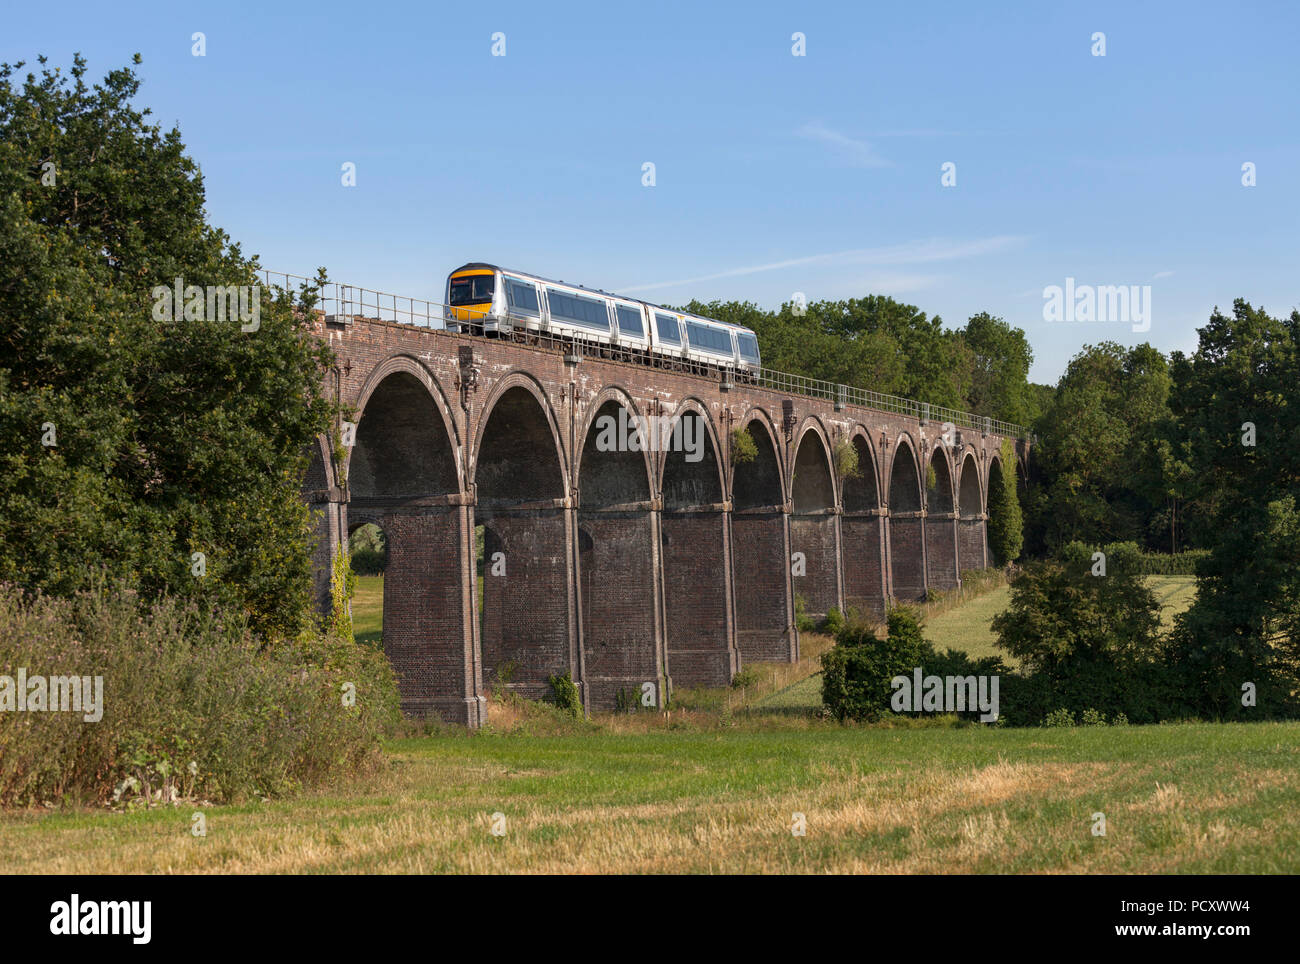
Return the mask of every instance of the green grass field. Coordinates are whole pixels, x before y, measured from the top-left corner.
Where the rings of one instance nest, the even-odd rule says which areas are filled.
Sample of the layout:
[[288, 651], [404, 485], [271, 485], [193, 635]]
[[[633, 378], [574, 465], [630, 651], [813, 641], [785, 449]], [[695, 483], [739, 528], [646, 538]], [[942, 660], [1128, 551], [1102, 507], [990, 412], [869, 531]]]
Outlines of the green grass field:
[[[812, 715], [821, 698], [816, 655], [832, 641], [809, 633], [800, 664], [759, 667], [739, 689], [684, 692], [670, 710], [573, 720], [548, 707], [515, 699], [491, 700], [489, 727], [477, 733], [435, 725], [426, 736], [393, 741], [378, 773], [293, 798], [219, 807], [201, 803], [128, 813], [88, 810], [0, 814], [0, 873], [730, 872], [1012, 873], [1300, 873], [1300, 723], [1009, 729], [954, 723], [951, 718], [870, 726], [841, 725]], [[930, 620], [925, 631], [937, 644], [993, 653], [986, 623], [1006, 600], [1003, 588]], [[354, 602], [354, 623], [362, 638], [379, 639], [382, 580], [362, 578]], [[1152, 581], [1169, 615], [1191, 602], [1191, 580], [1167, 577]], [[206, 814], [207, 837], [189, 834], [194, 810]], [[1096, 812], [1106, 814], [1106, 836], [1091, 833]], [[796, 813], [806, 816], [806, 837], [791, 834]]]
[[[11, 814], [0, 818], [0, 872], [154, 873], [159, 872], [806, 872], [935, 873], [964, 872], [1300, 872], [1300, 724], [1213, 725], [1007, 730], [978, 727], [858, 728], [821, 724], [779, 727], [770, 721], [765, 728], [662, 729], [634, 734], [588, 726], [557, 736], [510, 734], [449, 735], [397, 741], [385, 773], [331, 792], [235, 807], [187, 807], [134, 813]], [[190, 836], [191, 812], [206, 812], [207, 837]], [[806, 815], [807, 836], [791, 835], [793, 814]], [[1106, 815], [1106, 836], [1090, 833], [1095, 811]], [[491, 834], [492, 814], [504, 814], [504, 836]]]

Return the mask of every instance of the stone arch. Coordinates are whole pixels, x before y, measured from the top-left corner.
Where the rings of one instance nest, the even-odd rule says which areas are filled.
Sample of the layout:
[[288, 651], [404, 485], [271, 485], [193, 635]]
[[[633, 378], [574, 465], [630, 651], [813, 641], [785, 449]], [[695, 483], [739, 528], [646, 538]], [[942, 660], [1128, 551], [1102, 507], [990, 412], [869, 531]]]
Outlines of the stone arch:
[[[696, 397], [684, 399], [670, 418], [670, 425], [675, 433], [678, 422], [683, 423], [682, 438], [688, 445], [692, 439], [699, 441], [702, 456], [698, 459], [689, 458], [686, 451], [664, 453], [660, 463], [660, 480], [659, 489], [665, 509], [682, 509], [704, 506], [720, 509], [725, 499], [726, 476], [721, 455], [722, 448], [715, 425], [705, 405]], [[692, 429], [685, 427], [690, 421], [695, 425]]]
[[961, 572], [984, 568], [987, 564], [985, 556], [984, 499], [981, 489], [979, 468], [974, 451], [969, 450], [961, 457], [958, 487], [958, 559]]
[[791, 477], [791, 503], [790, 534], [792, 558], [792, 574], [797, 610], [801, 599], [807, 615], [815, 620], [823, 619], [831, 608], [842, 609], [840, 578], [836, 486], [831, 446], [823, 427], [816, 419], [808, 419], [798, 437]]
[[845, 607], [855, 609], [865, 614], [883, 615], [887, 588], [886, 543], [885, 520], [881, 507], [879, 480], [880, 471], [869, 433], [860, 425], [854, 427], [849, 440], [856, 450], [858, 464], [857, 475], [841, 479], [842, 500], [841, 535]]
[[302, 458], [306, 467], [300, 488], [302, 498], [308, 504], [312, 543], [311, 556], [313, 604], [314, 611], [321, 616], [328, 616], [332, 607], [331, 582], [334, 558], [346, 534], [347, 514], [342, 492], [335, 483], [334, 467], [328, 438], [322, 434], [306, 446]]
[[922, 479], [917, 460], [915, 444], [908, 434], [904, 433], [897, 438], [889, 475], [888, 521], [891, 594], [900, 601], [915, 601], [924, 598], [926, 590], [924, 519], [922, 507]]
[[797, 661], [797, 639], [793, 623], [793, 601], [788, 517], [786, 513], [784, 475], [775, 431], [769, 415], [761, 409], [751, 409], [737, 425], [754, 439], [756, 454], [752, 461], [731, 465], [732, 503], [732, 542], [735, 564], [733, 586], [736, 609], [737, 644], [743, 661]]
[[653, 424], [643, 420], [633, 401], [621, 390], [607, 389], [594, 400], [581, 444], [576, 482], [580, 498], [577, 516], [582, 672], [589, 707], [614, 708], [620, 689], [640, 697], [644, 682], [654, 683], [656, 698], [661, 700], [665, 688], [656, 559], [656, 529], [652, 508], [650, 449], [660, 443]]
[[958, 586], [957, 531], [953, 474], [947, 446], [938, 441], [931, 451], [926, 474], [926, 512], [924, 523], [926, 537], [927, 582], [928, 588], [948, 591]]
[[682, 444], [663, 453], [661, 465], [662, 508], [660, 524], [667, 663], [675, 684], [690, 686], [723, 686], [729, 684], [739, 666], [731, 585], [732, 559], [725, 502], [725, 478], [718, 439], [706, 407], [693, 397], [681, 403], [670, 421], [674, 431], [680, 422]]
[[737, 510], [774, 506], [784, 506], [785, 478], [775, 425], [765, 410], [754, 408], [735, 424], [748, 433], [755, 442], [756, 454], [753, 461], [731, 464], [731, 482], [732, 500]]
[[[381, 494], [377, 489], [394, 489], [405, 479], [419, 488], [428, 488], [443, 494], [460, 491], [463, 464], [458, 427], [449, 415], [450, 407], [440, 384], [424, 365], [410, 356], [398, 354], [386, 359], [371, 371], [356, 400], [355, 443], [349, 450], [345, 472], [350, 494], [365, 497]], [[422, 440], [438, 452], [409, 452], [416, 439]], [[409, 450], [396, 453], [384, 449], [389, 442]], [[376, 484], [376, 476], [388, 476]], [[394, 464], [394, 455], [402, 461]]]
[[485, 404], [479, 422], [472, 463], [475, 500], [474, 523], [482, 529], [482, 609], [480, 620], [485, 684], [500, 683], [533, 699], [548, 695], [550, 677], [568, 672], [582, 686], [574, 616], [573, 537], [568, 518], [568, 477], [561, 434], [546, 395], [531, 378], [515, 373], [503, 380]]
[[566, 453], [558, 421], [546, 395], [531, 377], [515, 374], [503, 380], [483, 407], [474, 444], [472, 467], [477, 505], [503, 509], [542, 502], [560, 502], [568, 496], [569, 488]]
[[360, 394], [354, 442], [348, 461], [348, 530], [371, 521], [384, 531], [387, 549], [383, 597], [383, 646], [398, 679], [404, 710], [416, 714], [436, 713], [446, 719], [477, 725], [483, 719], [483, 700], [473, 632], [472, 580], [469, 571], [470, 519], [462, 497], [459, 446], [437, 383], [417, 361], [396, 355], [375, 368]]

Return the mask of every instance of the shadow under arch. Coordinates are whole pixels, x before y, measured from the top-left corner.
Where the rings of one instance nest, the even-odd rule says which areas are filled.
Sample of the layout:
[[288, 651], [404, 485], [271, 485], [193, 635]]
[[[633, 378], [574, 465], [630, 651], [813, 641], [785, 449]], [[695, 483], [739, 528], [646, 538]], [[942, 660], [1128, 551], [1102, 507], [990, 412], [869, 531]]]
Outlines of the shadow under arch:
[[653, 683], [655, 702], [662, 704], [667, 695], [656, 570], [656, 530], [651, 493], [649, 452], [659, 441], [625, 394], [612, 392], [594, 410], [582, 442], [577, 479], [579, 502], [577, 513], [578, 563], [580, 598], [582, 678], [589, 708], [614, 709], [620, 690], [641, 701], [645, 683]]
[[926, 515], [924, 521], [927, 569], [927, 587], [942, 591], [954, 589], [958, 584], [957, 537], [957, 514], [955, 510], [953, 478], [946, 447], [941, 442], [931, 451], [926, 478]]
[[837, 504], [831, 452], [827, 439], [819, 429], [810, 423], [800, 437], [791, 478], [792, 508], [790, 531], [792, 570], [797, 612], [800, 597], [804, 603], [806, 615], [815, 620], [823, 620], [831, 608], [842, 609], [839, 557], [839, 535], [836, 513]]
[[743, 662], [766, 661], [795, 662], [798, 658], [798, 640], [794, 620], [788, 518], [785, 505], [783, 477], [776, 440], [765, 416], [754, 410], [740, 424], [741, 430], [749, 435], [756, 453], [750, 461], [737, 462], [733, 454], [732, 479], [732, 536], [737, 643]]
[[841, 535], [845, 605], [864, 614], [884, 616], [887, 591], [885, 558], [886, 546], [886, 521], [881, 506], [876, 458], [868, 436], [860, 428], [850, 437], [857, 456], [857, 472], [842, 478], [842, 498]]
[[719, 687], [729, 685], [739, 668], [739, 652], [736, 645], [731, 577], [733, 565], [718, 444], [705, 410], [695, 401], [684, 403], [672, 420], [673, 438], [681, 438], [662, 455], [660, 532], [664, 588], [665, 640], [669, 669], [674, 685]]
[[441, 408], [424, 372], [411, 360], [395, 359], [381, 367], [377, 378], [367, 389], [348, 463], [348, 532], [372, 522], [384, 532], [387, 554], [383, 585], [383, 647], [397, 677], [404, 711], [414, 715], [436, 714], [446, 720], [477, 726], [486, 718], [473, 633], [472, 583], [468, 563], [471, 518], [460, 489], [457, 453]]
[[983, 500], [981, 489], [978, 464], [973, 451], [969, 451], [962, 457], [958, 485], [958, 559], [961, 572], [985, 568], [987, 564]]
[[572, 537], [568, 522], [562, 449], [551, 414], [531, 383], [517, 380], [497, 393], [483, 413], [473, 460], [475, 501], [474, 523], [482, 545], [481, 556], [474, 561], [482, 582], [480, 625], [484, 685], [500, 684], [529, 698], [543, 698], [550, 693], [550, 677], [567, 673], [582, 686], [574, 612]]
[[908, 436], [902, 435], [897, 441], [890, 469], [888, 535], [891, 578], [890, 583], [891, 595], [901, 602], [913, 602], [923, 599], [926, 591], [924, 545], [924, 521], [922, 509], [921, 480], [913, 444]]

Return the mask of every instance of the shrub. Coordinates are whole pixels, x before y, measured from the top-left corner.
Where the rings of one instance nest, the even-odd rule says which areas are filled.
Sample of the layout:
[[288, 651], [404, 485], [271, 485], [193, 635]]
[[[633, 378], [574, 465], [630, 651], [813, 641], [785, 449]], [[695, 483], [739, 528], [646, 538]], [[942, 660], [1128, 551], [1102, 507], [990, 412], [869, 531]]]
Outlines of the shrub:
[[365, 548], [356, 550], [351, 553], [351, 568], [356, 575], [367, 576], [383, 575], [386, 567], [386, 552], [382, 550], [373, 548]]
[[812, 617], [807, 614], [807, 600], [801, 595], [796, 593], [794, 598], [795, 604], [795, 620], [797, 628], [800, 632], [812, 632], [816, 630], [817, 626], [816, 622]]
[[846, 622], [845, 617], [837, 607], [830, 607], [827, 614], [821, 630], [829, 635], [836, 636], [844, 629]]
[[1080, 720], [1080, 725], [1085, 726], [1106, 726], [1106, 721], [1105, 716], [1101, 713], [1094, 709], [1088, 708], [1083, 713]]
[[878, 639], [869, 625], [862, 623], [849, 624], [838, 636], [836, 646], [821, 657], [823, 667], [822, 698], [828, 712], [840, 720], [878, 720], [889, 711], [892, 692], [890, 681], [898, 675], [910, 675], [915, 667], [921, 665], [928, 648], [923, 639], [914, 611], [898, 607], [889, 613], [887, 639]]
[[753, 461], [757, 457], [758, 451], [757, 444], [752, 435], [746, 428], [738, 426], [732, 429], [730, 434], [731, 444], [731, 459], [733, 464], [740, 464]]
[[570, 674], [567, 670], [564, 674], [557, 676], [550, 676], [549, 680], [551, 688], [553, 701], [557, 708], [575, 717], [580, 717], [584, 714], [579, 689], [572, 679]]
[[857, 448], [849, 438], [842, 438], [834, 445], [834, 462], [838, 476], [842, 480], [861, 478], [860, 460]]
[[1209, 550], [1190, 550], [1174, 554], [1151, 552], [1141, 552], [1136, 561], [1137, 571], [1146, 575], [1195, 575], [1200, 561], [1209, 557]]
[[744, 667], [736, 673], [733, 678], [731, 684], [732, 688], [737, 689], [747, 689], [758, 684], [761, 679], [761, 675], [757, 667]]
[[1047, 714], [1042, 723], [1043, 727], [1075, 727], [1075, 721], [1073, 713], [1069, 710], [1064, 708], [1060, 708]]
[[385, 658], [374, 649], [332, 637], [307, 634], [266, 646], [239, 619], [167, 596], [142, 611], [134, 592], [97, 587], [70, 598], [54, 598], [0, 586], [0, 674], [102, 676], [102, 719], [89, 723], [77, 712], [0, 712], [0, 806], [22, 806], [69, 802], [151, 806], [182, 798], [220, 802], [288, 794], [300, 788], [368, 770], [379, 763], [379, 741], [400, 719], [396, 682]]

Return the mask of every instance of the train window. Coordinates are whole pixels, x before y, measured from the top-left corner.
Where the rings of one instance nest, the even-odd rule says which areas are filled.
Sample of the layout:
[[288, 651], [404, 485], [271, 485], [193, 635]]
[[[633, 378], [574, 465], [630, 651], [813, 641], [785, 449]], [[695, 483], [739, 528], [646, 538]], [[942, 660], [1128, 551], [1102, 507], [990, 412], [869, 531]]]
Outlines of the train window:
[[512, 278], [505, 278], [505, 285], [510, 308], [517, 313], [526, 314], [536, 316], [540, 314], [538, 294], [536, 288], [533, 284], [516, 280]]
[[757, 363], [760, 359], [757, 341], [755, 335], [748, 333], [737, 333], [737, 340], [741, 357], [746, 360]]
[[455, 306], [490, 302], [493, 296], [494, 286], [494, 275], [488, 274], [452, 278], [450, 284], [449, 301], [450, 305]]
[[549, 307], [552, 318], [572, 322], [583, 326], [608, 332], [610, 327], [606, 303], [598, 300], [571, 295], [554, 288], [547, 289]]
[[732, 356], [734, 352], [731, 342], [730, 332], [688, 320], [686, 324], [688, 338], [691, 347]]
[[621, 334], [643, 337], [644, 333], [642, 322], [642, 315], [640, 310], [625, 306], [616, 306], [617, 320]]
[[681, 341], [677, 318], [667, 314], [655, 313], [657, 335], [661, 341], [679, 345]]

